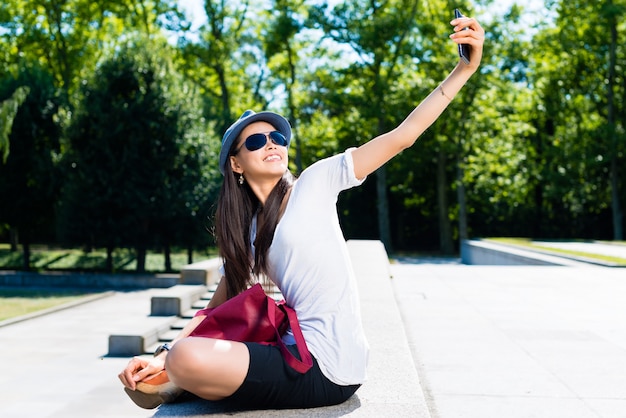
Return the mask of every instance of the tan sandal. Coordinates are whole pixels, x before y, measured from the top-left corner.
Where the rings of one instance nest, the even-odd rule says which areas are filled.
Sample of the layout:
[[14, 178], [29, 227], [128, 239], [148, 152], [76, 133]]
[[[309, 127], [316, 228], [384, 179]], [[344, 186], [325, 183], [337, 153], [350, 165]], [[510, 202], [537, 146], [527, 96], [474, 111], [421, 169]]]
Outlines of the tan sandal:
[[170, 381], [168, 377], [167, 372], [163, 370], [147, 380], [137, 382], [135, 391], [126, 387], [124, 389], [133, 402], [142, 408], [147, 409], [153, 409], [164, 403], [172, 403], [179, 395], [183, 393], [183, 390]]

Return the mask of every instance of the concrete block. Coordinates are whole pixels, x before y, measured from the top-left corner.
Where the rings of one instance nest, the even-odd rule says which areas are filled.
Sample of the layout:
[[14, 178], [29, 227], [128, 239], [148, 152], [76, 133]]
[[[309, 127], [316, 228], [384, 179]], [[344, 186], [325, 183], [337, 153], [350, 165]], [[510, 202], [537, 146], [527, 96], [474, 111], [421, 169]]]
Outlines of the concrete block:
[[512, 246], [477, 240], [464, 240], [461, 245], [461, 260], [463, 264], [472, 265], [497, 265], [520, 266], [533, 265], [556, 266], [585, 267], [591, 267], [588, 263], [578, 261], [534, 251], [517, 248]]
[[206, 293], [207, 289], [205, 285], [177, 285], [170, 288], [162, 290], [161, 292], [151, 297], [151, 316], [169, 316], [173, 315], [180, 316], [186, 311], [190, 309], [194, 303]]
[[147, 348], [159, 341], [159, 335], [169, 330], [171, 326], [178, 318], [174, 316], [168, 317], [146, 317], [128, 324], [116, 332], [109, 335], [108, 348], [108, 355], [114, 357], [130, 357], [140, 355], [146, 353]]
[[380, 241], [351, 240], [347, 242], [357, 281], [362, 313], [362, 319], [364, 330], [370, 345], [370, 355], [368, 367], [368, 379], [357, 394], [361, 402], [358, 414], [362, 416], [382, 416], [380, 411], [386, 411], [385, 416], [409, 416], [419, 418], [430, 418], [430, 414], [414, 361], [410, 351], [401, 315], [396, 302], [391, 283], [391, 271], [386, 250]]
[[218, 283], [221, 277], [219, 270], [222, 264], [221, 258], [213, 258], [184, 266], [180, 274], [180, 283], [182, 284], [199, 285], [197, 284], [209, 286]]
[[114, 289], [118, 290], [125, 289], [166, 288], [176, 285], [180, 280], [179, 274], [111, 274], [89, 273], [43, 272], [0, 271], [0, 286], [33, 287], [75, 288], [102, 289]]

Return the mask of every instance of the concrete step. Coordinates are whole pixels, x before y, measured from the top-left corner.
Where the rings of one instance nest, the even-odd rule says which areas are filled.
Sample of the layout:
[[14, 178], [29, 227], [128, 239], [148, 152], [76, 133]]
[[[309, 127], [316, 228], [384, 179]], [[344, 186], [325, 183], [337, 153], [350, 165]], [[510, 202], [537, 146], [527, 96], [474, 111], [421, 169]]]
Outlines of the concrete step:
[[109, 336], [108, 356], [129, 357], [152, 353], [161, 344], [172, 340], [193, 316], [197, 310], [191, 307], [196, 304], [205, 307], [208, 302], [206, 298], [214, 294], [203, 285], [176, 285], [165, 289], [156, 289], [151, 298], [151, 315], [143, 318], [136, 318], [120, 327], [120, 329]]
[[179, 330], [183, 329], [186, 324], [188, 323], [189, 319], [190, 318], [180, 317], [182, 318], [178, 318], [175, 322], [171, 324], [171, 329], [175, 330]]
[[189, 289], [195, 286], [183, 285], [183, 289], [175, 289], [172, 295], [169, 295], [170, 298], [174, 298], [182, 292], [191, 292], [193, 301], [190, 307], [179, 314], [174, 321], [170, 323], [169, 328], [159, 330], [158, 335], [158, 342], [149, 346], [147, 346], [142, 354], [152, 355], [161, 344], [172, 341], [196, 314], [198, 310], [203, 309], [206, 307], [214, 293], [216, 285], [210, 286], [211, 289], [206, 291], [200, 295], [198, 299], [194, 300], [199, 294], [195, 289]]
[[191, 309], [194, 310], [198, 310], [206, 308], [207, 304], [208, 304], [209, 300], [203, 299], [199, 299], [201, 300], [198, 300], [191, 305]]
[[159, 334], [159, 341], [164, 342], [170, 342], [179, 334], [180, 330], [178, 329], [174, 329], [174, 328], [170, 326], [170, 329]]
[[179, 316], [195, 304], [201, 297], [207, 293], [207, 287], [203, 285], [177, 285], [163, 290], [151, 298], [151, 316]]
[[179, 317], [173, 316], [149, 316], [142, 318], [134, 318], [132, 322], [127, 322], [109, 336], [108, 343], [108, 355], [114, 357], [130, 357], [140, 355], [149, 352], [150, 347], [155, 344], [160, 340], [160, 335], [170, 330], [173, 323], [177, 321]]
[[201, 285], [205, 285], [209, 286], [217, 283], [221, 276], [219, 270], [222, 264], [221, 259], [219, 258], [214, 258], [187, 265], [181, 270], [180, 281], [181, 284]]
[[200, 309], [196, 309], [192, 308], [182, 313], [180, 317], [181, 317], [181, 319], [187, 320], [193, 318], [198, 311]]

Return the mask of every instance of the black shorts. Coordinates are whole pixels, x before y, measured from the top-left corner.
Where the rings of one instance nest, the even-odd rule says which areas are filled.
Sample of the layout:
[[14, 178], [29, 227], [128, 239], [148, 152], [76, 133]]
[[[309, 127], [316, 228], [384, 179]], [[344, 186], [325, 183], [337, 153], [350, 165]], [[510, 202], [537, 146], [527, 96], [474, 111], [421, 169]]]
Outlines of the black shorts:
[[[286, 363], [278, 347], [252, 343], [245, 343], [250, 353], [250, 364], [247, 375], [243, 383], [235, 393], [226, 399], [227, 402], [235, 404], [239, 407], [251, 409], [287, 409], [319, 407], [338, 404], [344, 402], [354, 394], [360, 385], [341, 386], [330, 381], [322, 373], [315, 358], [313, 358], [313, 367], [304, 374], [295, 371]], [[289, 350], [299, 358], [296, 346], [288, 346]]]

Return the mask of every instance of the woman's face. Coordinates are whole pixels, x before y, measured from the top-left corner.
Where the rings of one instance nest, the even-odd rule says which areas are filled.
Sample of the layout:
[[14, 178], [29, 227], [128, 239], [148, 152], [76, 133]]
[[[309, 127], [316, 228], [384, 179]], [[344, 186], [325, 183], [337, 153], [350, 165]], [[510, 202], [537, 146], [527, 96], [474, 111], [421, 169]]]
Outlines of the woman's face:
[[233, 171], [239, 174], [243, 174], [247, 181], [251, 181], [258, 177], [281, 177], [288, 168], [288, 156], [287, 147], [276, 144], [266, 136], [266, 144], [259, 149], [252, 151], [248, 150], [245, 144], [246, 138], [253, 134], [259, 133], [268, 134], [276, 129], [269, 122], [259, 121], [250, 124], [243, 130], [234, 149], [239, 151], [230, 157], [231, 166]]

